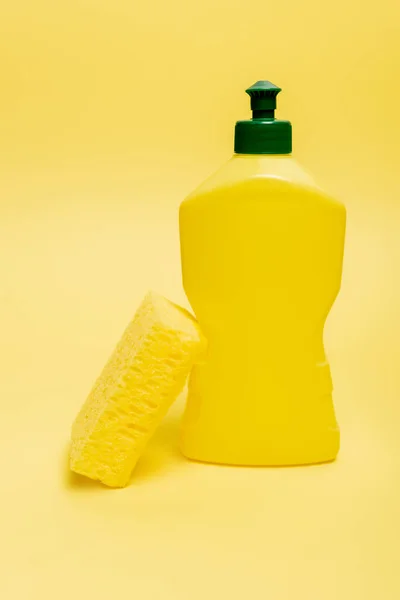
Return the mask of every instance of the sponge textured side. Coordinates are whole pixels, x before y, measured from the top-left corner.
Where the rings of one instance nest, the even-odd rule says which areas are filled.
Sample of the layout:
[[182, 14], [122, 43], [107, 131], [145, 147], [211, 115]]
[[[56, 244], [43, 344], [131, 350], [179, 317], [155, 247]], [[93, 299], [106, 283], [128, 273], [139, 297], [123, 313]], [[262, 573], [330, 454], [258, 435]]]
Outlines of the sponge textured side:
[[128, 484], [133, 469], [146, 444], [173, 401], [181, 391], [193, 364], [205, 348], [205, 341], [196, 322], [190, 314], [155, 293], [151, 292], [147, 295], [95, 384], [73, 425], [70, 454], [70, 467], [73, 471], [98, 480], [111, 487], [122, 487]]

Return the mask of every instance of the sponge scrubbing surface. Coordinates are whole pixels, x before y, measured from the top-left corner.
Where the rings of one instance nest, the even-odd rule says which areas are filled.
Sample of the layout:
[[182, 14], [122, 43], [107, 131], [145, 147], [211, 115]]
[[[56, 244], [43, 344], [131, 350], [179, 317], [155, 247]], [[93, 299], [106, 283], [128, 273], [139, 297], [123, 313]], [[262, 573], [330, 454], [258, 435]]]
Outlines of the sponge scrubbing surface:
[[72, 428], [70, 456], [70, 467], [73, 471], [98, 480], [111, 487], [123, 487], [128, 484], [133, 469], [146, 444], [173, 401], [181, 391], [194, 362], [205, 349], [205, 340], [194, 318], [187, 312], [151, 291], [144, 300], [103, 370], [76, 419]]

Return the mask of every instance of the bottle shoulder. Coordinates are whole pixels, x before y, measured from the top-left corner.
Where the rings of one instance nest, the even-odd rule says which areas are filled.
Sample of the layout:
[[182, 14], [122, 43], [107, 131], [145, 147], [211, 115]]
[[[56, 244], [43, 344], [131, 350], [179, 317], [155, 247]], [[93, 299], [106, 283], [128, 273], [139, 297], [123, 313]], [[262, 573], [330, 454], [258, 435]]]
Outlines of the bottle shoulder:
[[200, 199], [224, 195], [228, 193], [233, 197], [267, 194], [277, 191], [295, 196], [310, 197], [324, 199], [329, 203], [344, 209], [343, 205], [320, 188], [309, 173], [290, 155], [234, 155], [232, 158], [201, 184], [185, 199], [184, 204], [193, 202], [197, 203]]

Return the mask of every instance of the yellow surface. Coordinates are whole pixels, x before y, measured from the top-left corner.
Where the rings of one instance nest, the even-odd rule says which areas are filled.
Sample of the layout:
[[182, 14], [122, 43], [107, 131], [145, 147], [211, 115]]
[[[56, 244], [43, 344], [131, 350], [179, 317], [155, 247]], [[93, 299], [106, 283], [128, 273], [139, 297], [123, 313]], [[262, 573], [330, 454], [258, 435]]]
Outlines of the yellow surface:
[[187, 458], [223, 464], [280, 466], [319, 463], [334, 460], [339, 450], [340, 436], [332, 400], [332, 379], [323, 344], [323, 327], [341, 283], [346, 211], [342, 204], [323, 193], [291, 156], [234, 155], [226, 164], [191, 194], [182, 204], [180, 210], [180, 231], [184, 288], [208, 341], [207, 360], [195, 366], [190, 377], [181, 448]]
[[[1, 336], [0, 355], [1, 558], [0, 597], [9, 600], [139, 597], [143, 600], [183, 600], [263, 598], [278, 600], [398, 600], [400, 593], [398, 568], [400, 440], [399, 311], [400, 302], [399, 179], [399, 6], [397, 0], [322, 3], [312, 0], [278, 3], [210, 2], [152, 2], [83, 0], [2, 3], [0, 23], [2, 90], [0, 97], [0, 212]], [[349, 214], [342, 291], [327, 323], [326, 345], [335, 384], [335, 400], [343, 444], [338, 462], [318, 467], [287, 469], [240, 469], [188, 463], [177, 452], [178, 425], [183, 403], [174, 407], [138, 465], [133, 485], [117, 492], [67, 474], [67, 445], [71, 423], [120, 334], [147, 289], [154, 289], [178, 302], [184, 302], [180, 276], [177, 212], [181, 199], [232, 155], [233, 121], [248, 115], [248, 99], [243, 89], [264, 76], [283, 87], [278, 114], [293, 121], [296, 155], [323, 187], [345, 202]], [[146, 92], [157, 81], [157, 93]]]
[[130, 482], [131, 474], [144, 449], [170, 407], [184, 388], [186, 381], [196, 359], [205, 353], [206, 342], [194, 318], [188, 313], [154, 292], [149, 292], [144, 299], [96, 381], [88, 397], [73, 424], [71, 436], [70, 467], [73, 472], [101, 482], [111, 487], [125, 487]]

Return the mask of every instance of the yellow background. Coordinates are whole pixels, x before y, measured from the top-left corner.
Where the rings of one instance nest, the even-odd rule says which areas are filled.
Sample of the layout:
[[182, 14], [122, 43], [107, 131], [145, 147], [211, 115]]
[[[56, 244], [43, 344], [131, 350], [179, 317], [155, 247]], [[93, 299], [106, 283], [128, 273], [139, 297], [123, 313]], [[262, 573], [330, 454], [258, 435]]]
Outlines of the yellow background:
[[[400, 521], [399, 399], [400, 214], [399, 201], [400, 10], [398, 0], [305, 1], [171, 0], [138, 3], [134, 0], [47, 0], [3, 2], [0, 9], [0, 276], [0, 463], [0, 598], [11, 599], [129, 598], [173, 600], [268, 598], [275, 600], [396, 599], [400, 596], [398, 565]], [[118, 337], [149, 286], [182, 303], [176, 211], [182, 197], [232, 154], [233, 122], [249, 114], [245, 87], [265, 77], [284, 88], [279, 98], [279, 115], [293, 121], [295, 154], [321, 184], [345, 202], [349, 213], [343, 289], [326, 328], [326, 341], [334, 378], [337, 411], [342, 430], [342, 451], [336, 464], [296, 469], [239, 469], [190, 464], [177, 453], [177, 434], [183, 399], [175, 405], [141, 460], [130, 488], [116, 492], [69, 475], [65, 467], [70, 423]]]

